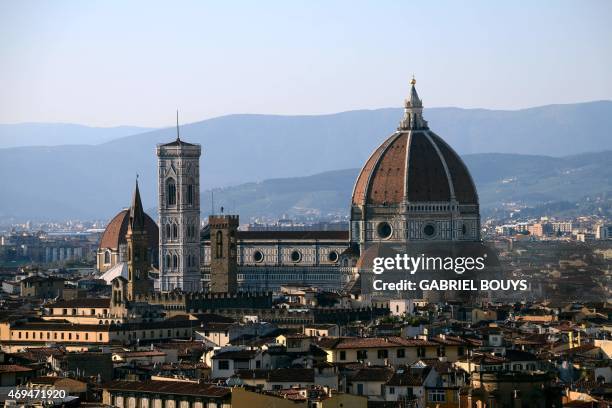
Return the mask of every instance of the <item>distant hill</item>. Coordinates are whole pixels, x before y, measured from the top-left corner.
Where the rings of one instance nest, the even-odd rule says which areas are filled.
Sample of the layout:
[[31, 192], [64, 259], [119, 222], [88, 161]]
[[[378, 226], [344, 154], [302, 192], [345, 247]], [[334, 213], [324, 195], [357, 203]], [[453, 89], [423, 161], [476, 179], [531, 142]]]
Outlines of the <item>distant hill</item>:
[[[352, 111], [329, 115], [294, 116], [254, 115], [230, 115], [182, 126], [181, 137], [188, 141], [202, 144], [201, 185], [203, 190], [271, 179], [297, 177], [360, 167], [375, 148], [395, 130], [402, 115], [401, 109], [388, 109]], [[108, 218], [128, 204], [135, 176], [140, 173], [141, 189], [145, 208], [156, 207], [156, 167], [155, 144], [175, 139], [175, 129], [169, 128], [119, 138], [97, 145], [78, 145], [43, 147], [0, 148], [0, 192], [0, 217], [15, 216], [33, 218]], [[554, 105], [515, 111], [497, 111], [477, 109], [439, 108], [426, 109], [424, 114], [432, 129], [446, 140], [462, 155], [488, 153], [537, 154], [548, 157], [487, 162], [486, 155], [470, 164], [485, 182], [509, 177], [533, 160], [546, 177], [561, 182], [546, 164], [554, 162], [556, 156], [612, 149], [612, 101], [566, 105]], [[521, 184], [506, 183], [489, 192], [487, 184], [480, 187], [483, 204], [493, 205], [507, 194], [518, 197], [527, 193]], [[334, 196], [346, 195], [352, 187], [355, 177], [346, 176], [347, 184], [339, 178], [332, 178], [337, 185], [329, 187], [330, 203]], [[524, 180], [534, 184], [530, 194], [539, 199], [563, 192], [533, 180]], [[581, 181], [586, 186], [568, 186], [568, 189], [602, 188], [601, 178]], [[301, 196], [300, 207], [309, 208], [320, 196]], [[276, 205], [277, 196], [259, 202], [262, 212]], [[254, 203], [241, 203], [236, 199], [235, 205], [250, 205], [254, 214], [259, 212]], [[312, 182], [316, 185], [323, 181], [315, 177]], [[286, 195], [287, 204], [294, 199]], [[334, 177], [332, 172], [323, 177]]]
[[[552, 213], [570, 210], [586, 198], [612, 194], [612, 150], [607, 152], [575, 155], [562, 158], [508, 154], [479, 154], [463, 156], [477, 184], [480, 202], [484, 212], [501, 207], [503, 203], [515, 202], [538, 208], [543, 213]], [[354, 183], [360, 169], [350, 169], [328, 172], [306, 177], [267, 180], [260, 183], [250, 183], [206, 192], [202, 203], [205, 213], [210, 212], [212, 194], [217, 211], [222, 204], [229, 212], [238, 212], [244, 220], [254, 217], [277, 218], [282, 215], [293, 217], [300, 215], [328, 216], [348, 213]]]
[[217, 213], [222, 205], [227, 213], [238, 213], [245, 222], [254, 217], [264, 217], [277, 219], [285, 215], [292, 217], [296, 215], [312, 215], [316, 217], [323, 217], [341, 214], [348, 214], [353, 185], [360, 169], [345, 169], [320, 173], [315, 175], [302, 177], [270, 179], [260, 182], [245, 183], [237, 186], [207, 190], [203, 195], [201, 203], [202, 211], [206, 214], [210, 213], [213, 200], [215, 204], [215, 210]]
[[31, 146], [53, 146], [79, 144], [94, 145], [110, 141], [114, 139], [145, 132], [153, 130], [152, 128], [129, 126], [107, 127], [93, 127], [73, 124], [53, 123], [20, 123], [18, 124], [0, 124], [0, 148]]
[[612, 150], [598, 153], [587, 153], [558, 158], [542, 156], [525, 156], [494, 154], [469, 155], [465, 159], [475, 179], [479, 191], [481, 206], [490, 208], [498, 206], [502, 203], [514, 201], [531, 205], [541, 205], [546, 203], [563, 201], [576, 202], [588, 196], [593, 197], [602, 193], [612, 192]]

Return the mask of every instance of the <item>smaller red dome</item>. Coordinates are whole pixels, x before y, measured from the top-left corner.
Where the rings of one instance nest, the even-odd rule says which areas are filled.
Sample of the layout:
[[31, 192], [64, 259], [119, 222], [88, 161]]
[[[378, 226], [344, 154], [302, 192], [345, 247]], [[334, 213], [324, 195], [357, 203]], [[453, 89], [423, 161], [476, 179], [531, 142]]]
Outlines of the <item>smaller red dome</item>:
[[[129, 209], [125, 209], [121, 211], [110, 221], [102, 235], [99, 246], [100, 249], [113, 249], [117, 250], [119, 246], [127, 243], [126, 238], [129, 220]], [[147, 232], [148, 244], [149, 248], [154, 248], [158, 247], [159, 231], [157, 224], [151, 217], [145, 214], [145, 228]]]

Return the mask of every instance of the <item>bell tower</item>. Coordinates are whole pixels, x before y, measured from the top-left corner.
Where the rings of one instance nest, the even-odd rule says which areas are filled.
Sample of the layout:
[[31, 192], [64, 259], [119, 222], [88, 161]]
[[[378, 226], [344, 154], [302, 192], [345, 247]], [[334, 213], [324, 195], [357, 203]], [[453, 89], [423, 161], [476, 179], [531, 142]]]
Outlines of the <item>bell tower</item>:
[[128, 229], [126, 234], [128, 261], [127, 260], [128, 271], [127, 294], [127, 301], [133, 301], [136, 295], [144, 295], [152, 292], [153, 288], [152, 282], [149, 278], [150, 261], [149, 257], [147, 232], [145, 228], [145, 214], [142, 206], [138, 184], [137, 180], [129, 214]]
[[210, 291], [214, 293], [233, 293], [237, 291], [237, 234], [239, 223], [239, 219], [238, 215], [211, 215], [209, 218], [211, 254], [210, 269], [211, 267]]
[[188, 143], [180, 139], [177, 112], [177, 139], [169, 143], [157, 145], [158, 169], [159, 250], [159, 264], [160, 278], [159, 287], [161, 291], [181, 290], [187, 292], [194, 292], [202, 290], [200, 266], [200, 198], [199, 175], [199, 161], [201, 154], [201, 145]]

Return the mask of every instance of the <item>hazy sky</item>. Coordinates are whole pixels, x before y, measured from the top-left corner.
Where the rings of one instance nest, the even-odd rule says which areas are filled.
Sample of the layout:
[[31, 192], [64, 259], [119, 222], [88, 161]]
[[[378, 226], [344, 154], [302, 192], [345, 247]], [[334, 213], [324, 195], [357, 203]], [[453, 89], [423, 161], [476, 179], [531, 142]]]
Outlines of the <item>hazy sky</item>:
[[166, 126], [173, 124], [176, 107], [180, 109], [183, 123], [231, 113], [315, 114], [357, 109], [400, 106], [414, 72], [418, 81], [417, 86], [426, 106], [451, 106], [513, 109], [547, 104], [612, 99], [612, 1], [371, 1], [220, 1], [216, 2], [192, 1], [0, 1], [0, 123], [31, 122], [67, 122], [103, 126], [123, 125]]

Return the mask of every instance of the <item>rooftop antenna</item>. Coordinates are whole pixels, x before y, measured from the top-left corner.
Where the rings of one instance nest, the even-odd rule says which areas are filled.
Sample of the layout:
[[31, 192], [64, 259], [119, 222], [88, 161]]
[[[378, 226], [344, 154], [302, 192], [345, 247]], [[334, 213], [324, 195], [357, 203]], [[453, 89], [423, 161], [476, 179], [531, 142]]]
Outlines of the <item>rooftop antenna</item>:
[[177, 141], [180, 141], [179, 126], [178, 110], [177, 108], [176, 115], [176, 123], [177, 137]]

